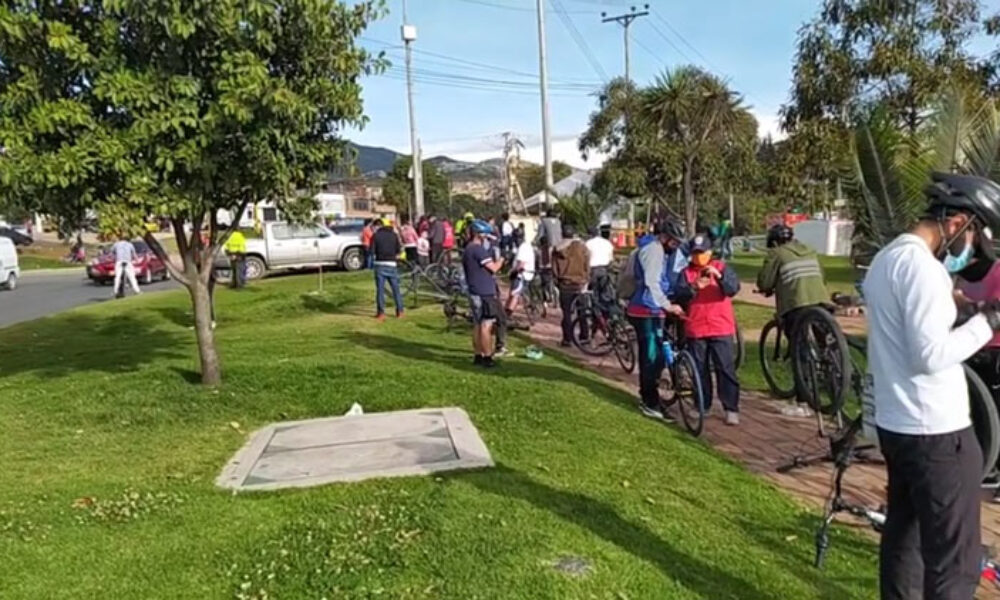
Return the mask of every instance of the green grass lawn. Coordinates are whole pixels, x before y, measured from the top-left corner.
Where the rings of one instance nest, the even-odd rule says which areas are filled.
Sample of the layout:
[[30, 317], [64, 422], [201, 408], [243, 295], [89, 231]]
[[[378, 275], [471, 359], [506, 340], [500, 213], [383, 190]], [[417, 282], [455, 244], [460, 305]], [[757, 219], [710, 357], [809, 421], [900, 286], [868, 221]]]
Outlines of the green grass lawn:
[[[819, 260], [824, 270], [828, 291], [856, 294], [854, 284], [858, 278], [858, 274], [847, 257], [829, 256], [819, 256]], [[761, 252], [746, 253], [739, 252], [727, 263], [732, 265], [746, 285], [754, 286], [765, 255]]]
[[18, 257], [19, 266], [21, 270], [55, 269], [60, 268], [83, 268], [78, 264], [71, 264], [57, 258], [25, 252]]
[[[187, 297], [178, 291], [101, 304], [0, 331], [0, 552], [2, 598], [146, 598], [749, 599], [872, 598], [877, 587], [875, 543], [837, 529], [825, 571], [812, 569], [812, 536], [818, 516], [687, 434], [640, 417], [630, 396], [551, 352], [538, 363], [514, 357], [489, 373], [472, 367], [467, 332], [446, 333], [439, 308], [431, 305], [378, 325], [372, 318], [370, 276], [337, 274], [328, 278], [326, 295], [308, 295], [316, 276], [289, 277], [263, 282], [241, 292], [219, 290], [219, 345], [225, 368], [226, 384], [216, 391], [199, 387]], [[342, 414], [355, 400], [371, 411], [459, 404], [468, 411], [494, 456], [496, 468], [438, 476], [380, 480], [284, 492], [235, 495], [214, 488], [214, 478], [249, 432], [272, 421]], [[583, 557], [592, 567], [585, 576], [566, 575], [551, 568], [562, 557]]]

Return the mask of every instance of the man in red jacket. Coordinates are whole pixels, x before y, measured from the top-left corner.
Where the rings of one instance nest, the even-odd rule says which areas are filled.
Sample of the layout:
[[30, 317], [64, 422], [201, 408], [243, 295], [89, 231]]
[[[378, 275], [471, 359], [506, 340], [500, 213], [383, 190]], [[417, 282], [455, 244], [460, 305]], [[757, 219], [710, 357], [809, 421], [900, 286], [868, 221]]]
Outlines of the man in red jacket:
[[710, 369], [714, 364], [717, 392], [725, 410], [725, 421], [727, 425], [739, 425], [739, 384], [735, 370], [733, 343], [736, 327], [732, 298], [739, 291], [740, 281], [735, 271], [720, 260], [713, 260], [711, 242], [707, 236], [699, 234], [692, 239], [690, 263], [678, 276], [675, 291], [677, 301], [688, 306], [685, 334], [700, 371], [707, 414], [712, 402], [711, 375]]

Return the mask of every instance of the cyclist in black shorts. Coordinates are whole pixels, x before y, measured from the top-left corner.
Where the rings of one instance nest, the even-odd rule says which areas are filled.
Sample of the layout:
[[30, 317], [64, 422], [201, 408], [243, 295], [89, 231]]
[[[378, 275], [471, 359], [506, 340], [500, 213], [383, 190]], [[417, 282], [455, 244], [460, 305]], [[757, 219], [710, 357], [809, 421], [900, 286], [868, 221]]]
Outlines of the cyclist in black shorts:
[[486, 236], [492, 232], [492, 228], [487, 222], [477, 219], [471, 224], [472, 236], [464, 251], [462, 259], [464, 272], [470, 295], [470, 306], [473, 323], [473, 342], [475, 353], [474, 364], [492, 368], [496, 364], [493, 359], [493, 328], [501, 309], [498, 296], [495, 275], [503, 266], [503, 260], [495, 258], [493, 254], [486, 246]]

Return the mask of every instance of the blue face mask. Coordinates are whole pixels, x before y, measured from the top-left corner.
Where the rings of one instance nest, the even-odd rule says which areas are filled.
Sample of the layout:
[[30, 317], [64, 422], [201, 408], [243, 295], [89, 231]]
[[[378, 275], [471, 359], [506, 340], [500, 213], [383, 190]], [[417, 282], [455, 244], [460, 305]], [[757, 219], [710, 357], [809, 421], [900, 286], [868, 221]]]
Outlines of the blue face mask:
[[969, 264], [973, 256], [973, 251], [972, 244], [967, 244], [958, 257], [946, 252], [943, 264], [947, 271], [952, 274], [957, 273], [965, 269]]

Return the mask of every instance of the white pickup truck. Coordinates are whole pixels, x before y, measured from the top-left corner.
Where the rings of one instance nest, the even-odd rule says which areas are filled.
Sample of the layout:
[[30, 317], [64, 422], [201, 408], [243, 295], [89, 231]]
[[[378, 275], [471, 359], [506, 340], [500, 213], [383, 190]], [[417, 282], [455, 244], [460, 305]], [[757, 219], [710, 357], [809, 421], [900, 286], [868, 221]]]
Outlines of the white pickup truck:
[[[248, 280], [258, 279], [273, 271], [309, 268], [321, 266], [338, 266], [350, 271], [361, 269], [364, 264], [364, 253], [360, 235], [361, 226], [336, 227], [332, 230], [320, 224], [306, 224], [302, 225], [282, 222], [269, 222], [264, 225], [263, 238], [247, 238], [246, 275]], [[216, 259], [216, 273], [220, 280], [228, 279], [230, 274], [228, 261], [223, 250]]]

